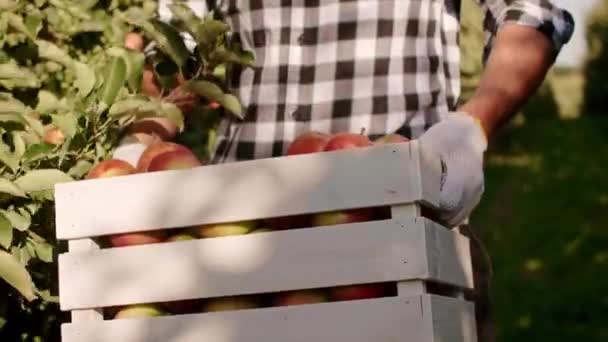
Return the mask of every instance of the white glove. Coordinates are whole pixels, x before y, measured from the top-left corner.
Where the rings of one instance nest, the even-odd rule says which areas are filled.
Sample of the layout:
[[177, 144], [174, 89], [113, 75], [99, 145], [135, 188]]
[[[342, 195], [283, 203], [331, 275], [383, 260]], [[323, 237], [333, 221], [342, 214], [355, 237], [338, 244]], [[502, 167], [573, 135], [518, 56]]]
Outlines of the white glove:
[[487, 138], [480, 124], [472, 116], [459, 112], [448, 115], [442, 120], [423, 133], [419, 140], [421, 147], [429, 149], [431, 153], [436, 153], [443, 162], [443, 170], [439, 208], [439, 220], [452, 227], [463, 223], [478, 204], [484, 191], [483, 156], [487, 147]]

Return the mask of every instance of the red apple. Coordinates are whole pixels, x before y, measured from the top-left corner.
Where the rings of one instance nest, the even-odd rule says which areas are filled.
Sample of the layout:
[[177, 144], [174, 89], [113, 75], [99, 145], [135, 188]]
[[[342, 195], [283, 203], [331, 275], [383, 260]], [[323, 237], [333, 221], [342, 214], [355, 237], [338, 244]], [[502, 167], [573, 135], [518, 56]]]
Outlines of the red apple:
[[110, 235], [108, 238], [109, 242], [112, 247], [122, 247], [129, 246], [150, 244], [159, 243], [163, 242], [166, 238], [166, 233], [163, 231], [152, 231], [150, 232], [141, 232], [118, 234]]
[[195, 299], [193, 300], [184, 300], [168, 302], [163, 303], [167, 310], [174, 314], [182, 314], [198, 312], [201, 304], [201, 299]]
[[140, 157], [137, 164], [136, 168], [138, 172], [147, 172], [149, 168], [151, 161], [156, 157], [167, 152], [182, 151], [193, 154], [192, 153], [189, 148], [183, 145], [171, 142], [161, 141], [163, 142], [154, 143], [148, 146], [144, 151]]
[[373, 142], [366, 136], [362, 134], [353, 133], [345, 132], [334, 134], [325, 146], [324, 151], [331, 151], [364, 147], [373, 145]]
[[142, 51], [144, 46], [144, 41], [143, 36], [139, 34], [134, 32], [130, 32], [125, 35], [125, 41], [124, 43], [126, 48], [129, 49], [138, 51]]
[[410, 140], [409, 139], [401, 135], [396, 133], [391, 133], [393, 134], [388, 134], [383, 136], [379, 138], [374, 141], [375, 144], [385, 144], [398, 143], [407, 142]]
[[319, 290], [300, 290], [298, 291], [293, 291], [277, 294], [273, 302], [274, 306], [286, 306], [295, 305], [310, 304], [327, 302], [329, 299], [327, 295], [323, 292]]
[[152, 67], [148, 67], [144, 69], [142, 77], [141, 90], [142, 94], [152, 97], [159, 97], [161, 94], [161, 85], [157, 82], [155, 72], [150, 68]]
[[375, 298], [382, 297], [387, 294], [387, 287], [383, 284], [366, 284], [362, 285], [353, 285], [336, 287], [331, 289], [330, 290], [332, 300], [353, 300]]
[[129, 127], [127, 134], [135, 134], [140, 133], [156, 136], [161, 140], [167, 141], [172, 140], [176, 136], [178, 128], [171, 120], [165, 117], [147, 117], [138, 120], [132, 123]]
[[312, 220], [312, 226], [326, 226], [342, 224], [362, 222], [369, 221], [374, 218], [374, 210], [371, 208], [361, 208], [363, 209], [358, 209], [339, 211], [326, 212], [313, 215]]
[[203, 165], [198, 158], [190, 151], [172, 151], [170, 152], [166, 152], [158, 155], [151, 160], [147, 170], [149, 172], [168, 170], [190, 169], [196, 167]]
[[321, 132], [311, 131], [312, 132], [307, 132], [300, 135], [290, 144], [287, 151], [287, 155], [294, 155], [312, 153], [322, 152], [330, 139], [330, 136]]
[[203, 307], [203, 312], [212, 312], [227, 311], [247, 309], [251, 309], [259, 307], [259, 305], [255, 299], [251, 297], [239, 297], [235, 296], [233, 297], [228, 297], [216, 298], [207, 300]]
[[114, 319], [141, 318], [146, 317], [154, 317], [167, 315], [167, 312], [161, 309], [160, 306], [151, 304], [138, 304], [136, 305], [132, 305], [121, 307], [114, 316]]
[[135, 169], [132, 165], [125, 161], [118, 159], [110, 159], [103, 161], [93, 167], [89, 172], [86, 177], [86, 179], [104, 178], [111, 177], [122, 176], [136, 173]]
[[273, 229], [278, 230], [283, 230], [308, 227], [311, 225], [311, 215], [305, 214], [303, 215], [288, 216], [271, 218], [264, 220], [265, 225]]
[[45, 134], [43, 138], [43, 141], [49, 144], [55, 145], [59, 145], [63, 143], [65, 141], [65, 137], [62, 131], [52, 125], [47, 125], [43, 128], [45, 128]]

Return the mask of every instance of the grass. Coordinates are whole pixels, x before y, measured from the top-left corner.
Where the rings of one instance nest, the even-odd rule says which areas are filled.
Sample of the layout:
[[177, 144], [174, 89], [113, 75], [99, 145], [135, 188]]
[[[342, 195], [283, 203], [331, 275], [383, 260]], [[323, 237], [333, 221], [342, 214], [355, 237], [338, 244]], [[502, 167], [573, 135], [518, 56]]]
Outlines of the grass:
[[[580, 77], [571, 73], [560, 73], [549, 78], [549, 92], [538, 96], [554, 95], [556, 101], [533, 99], [517, 122], [502, 131], [489, 149], [486, 170], [486, 190], [482, 202], [472, 218], [472, 223], [478, 227], [493, 259], [494, 276], [492, 288], [500, 341], [608, 341], [608, 327], [604, 319], [608, 314], [608, 219], [608, 145], [605, 140], [608, 129], [608, 117], [578, 115], [576, 111], [580, 104], [581, 90], [574, 80]], [[543, 115], [533, 115], [544, 109], [536, 105], [557, 102], [560, 115], [552, 115], [546, 110]]]

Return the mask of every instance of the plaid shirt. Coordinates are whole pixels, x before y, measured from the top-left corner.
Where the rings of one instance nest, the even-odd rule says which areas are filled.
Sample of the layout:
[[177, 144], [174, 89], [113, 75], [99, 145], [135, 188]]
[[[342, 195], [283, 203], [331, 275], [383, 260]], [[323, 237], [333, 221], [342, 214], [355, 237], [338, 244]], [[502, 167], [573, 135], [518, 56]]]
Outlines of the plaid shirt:
[[[456, 108], [460, 90], [460, 59], [458, 42], [459, 22], [459, 0], [229, 0], [218, 2], [217, 9], [222, 11], [234, 32], [238, 33], [245, 47], [255, 52], [256, 68], [243, 70], [233, 89], [244, 105], [245, 117], [243, 121], [227, 119], [220, 127], [219, 144], [213, 162], [227, 162], [279, 156], [284, 154], [290, 142], [302, 132], [314, 130], [330, 133], [342, 131], [363, 132], [373, 138], [393, 131], [413, 139]], [[485, 13], [484, 28], [486, 37], [483, 59], [487, 59], [497, 30], [507, 22], [534, 27], [548, 36], [553, 43], [555, 54], [570, 39], [574, 24], [571, 15], [546, 0], [476, 0]], [[189, 0], [190, 7], [200, 15], [206, 11], [205, 0]], [[171, 18], [165, 2], [160, 0], [160, 18]]]

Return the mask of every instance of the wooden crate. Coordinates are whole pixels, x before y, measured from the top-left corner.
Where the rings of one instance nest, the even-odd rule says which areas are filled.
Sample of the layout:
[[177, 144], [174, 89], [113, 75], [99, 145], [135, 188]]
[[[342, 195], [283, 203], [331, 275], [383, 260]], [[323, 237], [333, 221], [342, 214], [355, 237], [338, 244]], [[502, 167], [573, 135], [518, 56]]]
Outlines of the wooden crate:
[[[421, 216], [421, 206], [433, 207], [437, 204], [440, 178], [440, 162], [413, 141], [408, 143], [199, 167], [195, 169], [159, 172], [60, 184], [56, 186], [56, 212], [57, 238], [69, 241], [69, 252], [59, 255], [60, 306], [72, 313], [72, 322], [62, 325], [62, 337], [65, 342], [167, 341], [178, 342], [210, 341], [215, 342], [285, 342], [289, 341], [354, 342], [404, 341], [413, 342], [476, 342], [473, 304], [463, 299], [461, 290], [473, 287], [468, 238]], [[104, 319], [100, 309], [113, 306], [321, 288], [394, 281], [398, 290], [395, 296], [370, 299], [133, 319]], [[94, 239], [109, 234], [179, 228], [189, 226], [378, 206], [390, 206], [391, 218], [368, 222], [117, 248], [99, 248]], [[429, 284], [440, 284], [451, 291], [431, 292]]]

